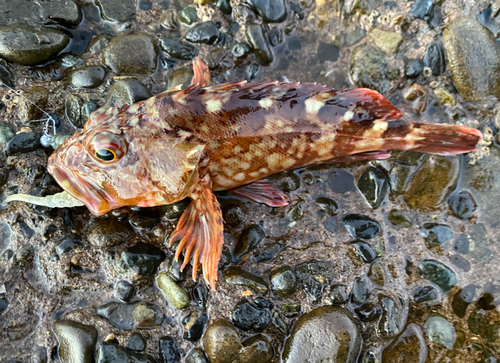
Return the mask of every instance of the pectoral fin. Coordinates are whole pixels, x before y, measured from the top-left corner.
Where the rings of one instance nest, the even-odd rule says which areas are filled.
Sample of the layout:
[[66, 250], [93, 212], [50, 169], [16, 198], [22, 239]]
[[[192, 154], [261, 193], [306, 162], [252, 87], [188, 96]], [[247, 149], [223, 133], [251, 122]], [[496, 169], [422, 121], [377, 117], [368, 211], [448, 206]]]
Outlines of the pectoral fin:
[[281, 190], [274, 186], [272, 182], [265, 180], [260, 180], [247, 185], [230, 190], [229, 193], [237, 196], [244, 197], [253, 201], [266, 204], [266, 205], [274, 207], [284, 206], [289, 204], [287, 195]]
[[193, 69], [194, 75], [191, 82], [191, 85], [196, 85], [201, 88], [209, 86], [210, 80], [210, 74], [208, 66], [198, 57], [196, 57], [193, 61]]
[[183, 269], [191, 259], [193, 262], [193, 278], [195, 280], [199, 263], [201, 262], [204, 279], [214, 289], [217, 278], [218, 266], [223, 244], [223, 220], [220, 206], [214, 194], [203, 182], [199, 182], [195, 189], [190, 196], [192, 200], [190, 204], [181, 217], [175, 229], [170, 238], [169, 246], [176, 240], [180, 240], [175, 256], [177, 261], [182, 251], [185, 251], [184, 261], [181, 268]]

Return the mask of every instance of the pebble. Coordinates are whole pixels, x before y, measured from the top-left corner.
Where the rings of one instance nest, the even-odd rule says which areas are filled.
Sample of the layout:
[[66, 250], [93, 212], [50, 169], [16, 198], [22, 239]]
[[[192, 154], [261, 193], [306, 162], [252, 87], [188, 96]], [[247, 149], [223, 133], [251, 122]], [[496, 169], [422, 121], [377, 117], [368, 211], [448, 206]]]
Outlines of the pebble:
[[475, 201], [471, 194], [467, 191], [462, 191], [456, 194], [452, 194], [448, 200], [448, 204], [452, 215], [458, 218], [463, 220], [468, 219], [473, 216], [474, 211], [475, 211], [477, 206]]
[[183, 318], [182, 323], [184, 326], [184, 331], [183, 338], [190, 341], [197, 341], [202, 337], [205, 325], [207, 321], [207, 316], [199, 311], [194, 311], [190, 313], [190, 314]]
[[339, 305], [346, 304], [349, 298], [349, 292], [347, 286], [342, 284], [337, 284], [332, 286], [329, 296], [332, 304]]
[[332, 262], [323, 260], [321, 261], [311, 260], [298, 265], [295, 267], [295, 271], [298, 282], [298, 286], [300, 286], [304, 292], [316, 301], [321, 300], [325, 288], [331, 284], [335, 276], [335, 270]]
[[20, 153], [26, 153], [37, 150], [41, 147], [40, 140], [40, 135], [36, 133], [32, 132], [22, 132], [17, 134], [7, 143], [6, 150], [7, 155], [14, 155]]
[[67, 77], [68, 84], [74, 89], [90, 89], [99, 87], [103, 82], [106, 75], [106, 71], [103, 67], [99, 66], [84, 66], [82, 67], [76, 67], [69, 69]]
[[368, 277], [375, 283], [381, 286], [384, 286], [386, 282], [387, 278], [387, 274], [385, 264], [379, 260], [375, 260], [370, 266], [368, 273]]
[[451, 228], [447, 225], [435, 223], [425, 223], [420, 231], [420, 235], [424, 238], [426, 244], [429, 249], [441, 246], [453, 238], [453, 232]]
[[269, 278], [270, 285], [272, 292], [282, 297], [286, 297], [294, 293], [296, 289], [297, 279], [292, 269], [288, 266], [283, 266], [274, 270], [270, 273]]
[[284, 21], [287, 17], [287, 13], [285, 4], [285, 0], [243, 0], [242, 4], [246, 5], [256, 12], [266, 23], [280, 23]]
[[371, 31], [369, 35], [373, 40], [376, 45], [387, 53], [396, 53], [403, 40], [403, 37], [401, 33], [386, 31], [376, 28]]
[[232, 53], [234, 57], [238, 58], [242, 58], [246, 56], [250, 51], [250, 47], [245, 43], [236, 43], [233, 47], [232, 49]]
[[257, 334], [247, 338], [242, 342], [243, 347], [240, 352], [240, 363], [267, 363], [272, 362], [273, 355], [273, 348], [268, 338], [261, 334]]
[[446, 69], [446, 65], [445, 58], [443, 51], [440, 44], [436, 42], [432, 42], [428, 44], [423, 60], [424, 67], [428, 67], [431, 71], [433, 76], [439, 76], [444, 73]]
[[1, 123], [0, 126], [0, 144], [7, 144], [15, 135], [10, 125], [5, 123]]
[[11, 62], [23, 65], [32, 65], [42, 63], [53, 57], [66, 47], [70, 39], [64, 32], [51, 28], [42, 28], [38, 29], [30, 26], [22, 26], [12, 26], [0, 27], [0, 57], [1, 57]]
[[103, 63], [107, 66], [114, 72], [120, 75], [135, 74], [150, 74], [154, 73], [157, 67], [158, 49], [157, 40], [148, 34], [142, 34], [130, 34], [117, 36], [110, 41], [103, 51], [102, 56]]
[[190, 351], [185, 360], [185, 363], [210, 363], [207, 358], [204, 352], [199, 348], [195, 348]]
[[59, 344], [58, 351], [59, 356], [62, 362], [67, 363], [90, 363], [94, 362], [94, 352], [98, 334], [96, 329], [92, 326], [83, 324], [75, 321], [64, 319], [55, 321], [52, 325], [52, 329], [57, 338]]
[[125, 302], [128, 302], [134, 297], [136, 288], [129, 281], [123, 280], [119, 280], [115, 285], [115, 293], [117, 297], [121, 300]]
[[191, 302], [189, 294], [169, 276], [167, 272], [162, 272], [157, 276], [156, 280], [158, 287], [166, 299], [177, 309], [183, 309], [189, 306], [190, 302]]
[[391, 210], [391, 211], [388, 216], [388, 220], [392, 223], [391, 224], [400, 226], [404, 228], [408, 228], [412, 226], [412, 222], [411, 221], [404, 212], [396, 210]]
[[119, 108], [126, 104], [131, 105], [137, 102], [150, 98], [152, 95], [148, 88], [144, 85], [137, 79], [130, 78], [128, 79], [121, 79], [117, 81], [108, 89], [105, 102], [105, 106], [113, 106]]
[[269, 292], [269, 285], [262, 278], [244, 270], [240, 267], [234, 266], [230, 266], [224, 273], [224, 278], [226, 282], [236, 286], [239, 286], [249, 288], [260, 294], [265, 295]]
[[253, 305], [247, 300], [243, 300], [237, 303], [232, 313], [232, 320], [233, 324], [243, 330], [251, 330], [262, 331], [268, 326], [271, 321], [271, 314], [267, 309], [263, 309]]
[[251, 24], [246, 27], [246, 39], [253, 49], [253, 52], [257, 61], [264, 66], [270, 65], [274, 61], [274, 56], [271, 49], [267, 38], [264, 33], [262, 26], [258, 24]]
[[355, 27], [353, 31], [350, 32], [346, 34], [345, 41], [347, 46], [352, 46], [360, 42], [366, 35], [366, 30], [358, 26], [356, 27]]
[[430, 316], [425, 323], [425, 332], [428, 338], [432, 341], [444, 347], [449, 350], [451, 350], [455, 343], [457, 336], [456, 332], [452, 324], [444, 318], [440, 316]]
[[387, 92], [391, 86], [391, 82], [397, 79], [400, 74], [399, 68], [387, 62], [385, 53], [371, 45], [360, 45], [354, 49], [351, 58], [351, 63], [349, 73], [352, 80], [357, 87], [364, 87], [376, 90], [381, 93]]
[[471, 333], [477, 335], [483, 335], [485, 331], [487, 323], [489, 323], [489, 320], [487, 320], [485, 310], [479, 308], [475, 308], [470, 314], [467, 320], [467, 325]]
[[468, 307], [473, 301], [475, 294], [476, 289], [474, 285], [471, 284], [459, 289], [454, 295], [451, 305], [454, 313], [460, 318], [464, 318]]
[[166, 336], [159, 339], [159, 350], [161, 358], [163, 363], [180, 363], [181, 354], [180, 352], [179, 345], [176, 338], [170, 336]]
[[184, 24], [188, 25], [192, 25], [194, 22], [198, 20], [197, 12], [196, 8], [190, 6], [186, 6], [179, 14], [179, 21]]
[[414, 79], [416, 78], [422, 73], [424, 65], [422, 61], [420, 60], [415, 60], [411, 62], [410, 62], [405, 69], [405, 76], [410, 79]]
[[176, 59], [188, 61], [193, 59], [196, 54], [196, 50], [193, 47], [182, 44], [174, 40], [166, 38], [162, 38], [160, 42], [160, 47], [168, 56]]
[[42, 110], [44, 110], [48, 104], [49, 92], [45, 87], [35, 86], [31, 87], [22, 93], [23, 97], [20, 97], [18, 101], [18, 116], [21, 121], [25, 123], [32, 120], [37, 120], [45, 117]]
[[319, 197], [315, 200], [318, 205], [318, 210], [322, 212], [323, 212], [329, 216], [333, 216], [337, 215], [338, 209], [338, 204], [333, 200], [329, 198], [323, 197]]
[[244, 203], [240, 200], [232, 198], [227, 199], [220, 200], [224, 220], [225, 224], [236, 225], [240, 225], [244, 223], [247, 218], [248, 213], [248, 209]]
[[385, 198], [387, 194], [389, 188], [389, 184], [387, 176], [378, 168], [374, 167], [370, 167], [363, 172], [358, 181], [358, 187], [367, 202], [373, 209], [377, 209], [381, 204]]
[[97, 314], [102, 317], [108, 320], [111, 324], [117, 328], [126, 330], [143, 329], [151, 328], [160, 326], [163, 320], [163, 315], [157, 305], [144, 301], [138, 301], [130, 303], [124, 303], [112, 301], [101, 305], [97, 308]]
[[354, 318], [350, 312], [342, 308], [335, 306], [323, 306], [313, 310], [310, 312], [301, 316], [297, 321], [290, 335], [286, 340], [282, 356], [282, 363], [309, 362], [335, 362], [337, 361], [354, 362], [359, 353], [361, 344], [361, 338], [359, 328]]
[[68, 252], [74, 249], [81, 243], [81, 239], [78, 237], [68, 237], [59, 242], [55, 248], [55, 250], [56, 254], [60, 255]]
[[126, 348], [130, 350], [138, 352], [144, 352], [147, 346], [147, 343], [145, 339], [142, 334], [134, 332], [130, 336], [128, 340]]
[[[274, 47], [282, 43], [283, 41], [283, 33], [282, 29], [278, 27], [273, 27], [268, 33], [268, 40], [270, 45]], [[319, 53], [319, 48], [318, 51]]]
[[337, 45], [328, 43], [320, 42], [317, 49], [317, 56], [320, 63], [324, 63], [326, 61], [335, 62], [338, 60], [340, 53], [340, 49]]
[[432, 0], [416, 0], [412, 5], [409, 15], [418, 18], [425, 20], [429, 20], [432, 16], [433, 2]]
[[241, 340], [236, 330], [232, 324], [225, 320], [211, 320], [202, 339], [204, 349], [211, 363], [233, 363], [238, 361], [240, 349], [242, 348]]
[[424, 287], [419, 287], [413, 291], [413, 299], [416, 304], [433, 300], [437, 299], [439, 296], [437, 289], [432, 286], [422, 286]]
[[445, 292], [456, 286], [457, 282], [457, 278], [455, 273], [448, 267], [439, 261], [426, 259], [424, 260], [420, 260], [417, 266], [419, 272], [422, 277], [434, 283], [439, 287]]
[[365, 275], [361, 277], [357, 277], [355, 278], [351, 294], [351, 299], [353, 303], [357, 304], [361, 304], [365, 302], [370, 296], [372, 287], [370, 281]]
[[136, 0], [122, 0], [118, 1], [112, 0], [100, 0], [96, 2], [104, 19], [117, 22], [122, 22], [131, 18], [136, 14]]
[[124, 362], [137, 363], [156, 363], [156, 361], [151, 355], [147, 354], [138, 353], [134, 351], [130, 350], [118, 345], [111, 343], [104, 343], [101, 344], [97, 353], [97, 363], [120, 363]]
[[133, 246], [128, 248], [124, 251], [122, 253], [121, 257], [128, 266], [130, 268], [138, 274], [142, 276], [149, 276], [154, 275], [160, 264], [165, 260], [166, 256], [164, 252], [155, 246], [153, 245], [140, 242]]
[[216, 43], [219, 38], [220, 33], [217, 27], [211, 21], [208, 21], [197, 24], [188, 31], [185, 36], [185, 39], [193, 43], [204, 44], [212, 45]]
[[451, 73], [454, 84], [461, 95], [470, 101], [480, 101], [489, 95], [500, 96], [500, 50], [492, 33], [478, 21], [475, 17], [469, 16], [464, 16], [453, 21], [445, 28], [443, 36], [448, 67]]
[[353, 238], [370, 239], [374, 238], [380, 234], [381, 228], [380, 224], [376, 221], [366, 216], [354, 214], [347, 214], [342, 217], [342, 223], [349, 234]]
[[301, 310], [301, 304], [293, 303], [284, 303], [281, 308], [281, 313], [282, 313], [284, 317], [290, 318], [295, 317], [300, 314]]
[[237, 242], [234, 249], [233, 256], [236, 263], [246, 254], [253, 250], [263, 241], [265, 237], [265, 233], [263, 229], [257, 224], [251, 224], [243, 229]]
[[381, 313], [381, 309], [380, 305], [372, 302], [369, 302], [365, 303], [359, 307], [355, 308], [354, 311], [361, 321], [366, 322], [370, 322], [375, 320], [379, 318]]
[[425, 363], [428, 353], [428, 349], [420, 327], [416, 324], [410, 323], [401, 334], [388, 345], [382, 352], [382, 361], [385, 363], [398, 363], [402, 362], [409, 363]]
[[58, 0], [46, 1], [38, 3], [30, 2], [25, 2], [21, 7], [18, 2], [13, 2], [6, 0], [0, 2], [0, 5], [3, 15], [0, 19], [0, 26], [12, 24], [13, 25], [39, 25], [52, 24], [55, 22], [65, 25], [77, 25], [81, 19], [78, 6], [71, 0]]
[[9, 305], [8, 300], [4, 297], [0, 297], [0, 315], [4, 313], [8, 307]]
[[200, 307], [206, 310], [209, 293], [208, 287], [203, 283], [198, 283], [192, 290], [191, 292], [193, 301]]
[[379, 321], [378, 327], [378, 331], [380, 336], [385, 339], [389, 339], [393, 338], [400, 333], [403, 320], [403, 309], [398, 300], [392, 298], [383, 294], [379, 294], [378, 299], [382, 312], [381, 317]]
[[466, 234], [460, 234], [456, 241], [455, 240], [454, 250], [459, 253], [464, 254], [470, 253], [469, 252], [469, 245], [470, 247], [469, 239]]
[[129, 242], [134, 238], [135, 234], [129, 224], [124, 222], [121, 222], [114, 218], [102, 218], [100, 219], [94, 219], [91, 223], [90, 227], [87, 233], [87, 240], [93, 245], [97, 247], [115, 247], [127, 242]]
[[74, 128], [81, 129], [86, 121], [82, 114], [81, 110], [83, 106], [83, 100], [79, 96], [72, 94], [67, 94], [65, 102], [65, 115], [68, 120]]
[[357, 254], [361, 259], [362, 261], [366, 263], [370, 263], [374, 261], [377, 257], [375, 253], [370, 245], [364, 242], [355, 242], [354, 244], [356, 248]]

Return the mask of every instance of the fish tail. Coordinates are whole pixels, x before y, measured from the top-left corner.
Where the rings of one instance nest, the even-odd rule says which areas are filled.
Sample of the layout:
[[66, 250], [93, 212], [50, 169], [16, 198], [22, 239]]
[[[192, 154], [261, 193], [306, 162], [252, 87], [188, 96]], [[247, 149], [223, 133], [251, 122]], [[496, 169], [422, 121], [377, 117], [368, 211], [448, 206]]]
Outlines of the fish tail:
[[431, 154], [442, 155], [453, 155], [471, 152], [477, 150], [477, 145], [483, 136], [479, 130], [464, 126], [414, 122], [405, 123], [394, 121], [390, 121], [388, 127], [383, 136], [389, 143], [391, 149], [413, 151]]

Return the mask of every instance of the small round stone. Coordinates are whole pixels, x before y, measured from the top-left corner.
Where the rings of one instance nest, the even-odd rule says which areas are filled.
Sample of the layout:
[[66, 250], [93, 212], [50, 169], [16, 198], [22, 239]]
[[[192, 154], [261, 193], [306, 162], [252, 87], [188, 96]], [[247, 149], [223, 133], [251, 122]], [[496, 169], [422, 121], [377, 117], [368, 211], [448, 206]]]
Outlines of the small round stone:
[[414, 302], [418, 304], [424, 302], [432, 300], [437, 299], [439, 295], [437, 289], [432, 286], [424, 286], [418, 288], [413, 292], [413, 296]]
[[242, 348], [241, 340], [236, 330], [230, 322], [223, 320], [212, 320], [210, 323], [203, 337], [203, 346], [205, 351], [208, 356], [211, 363], [233, 363], [239, 360], [240, 349]]
[[198, 24], [191, 28], [186, 34], [185, 39], [192, 43], [205, 44], [213, 45], [219, 38], [220, 33], [217, 27], [210, 21], [206, 21]]
[[271, 320], [271, 316], [270, 312], [266, 309], [262, 309], [257, 307], [253, 305], [247, 300], [241, 300], [235, 307], [232, 314], [232, 320], [234, 324], [238, 327], [243, 330], [254, 330], [261, 331], [265, 329], [269, 324]]
[[445, 292], [456, 286], [457, 282], [457, 278], [455, 273], [448, 267], [442, 263], [438, 261], [434, 260], [421, 260], [418, 264], [418, 270], [420, 274], [423, 278], [428, 280], [434, 283], [441, 288]]
[[276, 294], [285, 297], [290, 295], [294, 293], [296, 289], [296, 278], [295, 274], [292, 269], [288, 266], [283, 266], [271, 272], [269, 278], [271, 290]]
[[106, 75], [106, 71], [103, 67], [99, 66], [86, 66], [82, 67], [70, 68], [67, 78], [69, 85], [75, 89], [85, 88], [86, 89], [90, 89], [98, 87], [102, 84]]
[[451, 350], [453, 347], [457, 337], [457, 335], [453, 325], [444, 318], [440, 316], [430, 316], [425, 323], [425, 332], [428, 338], [432, 341], [443, 346], [447, 349]]
[[133, 332], [130, 336], [127, 343], [127, 349], [130, 350], [138, 352], [143, 352], [146, 348], [147, 344], [145, 339], [142, 334]]
[[354, 238], [371, 239], [379, 235], [381, 231], [381, 227], [378, 222], [366, 216], [354, 214], [347, 214], [342, 217], [342, 223], [349, 234]]
[[233, 252], [235, 260], [239, 261], [241, 257], [248, 253], [254, 249], [263, 241], [265, 237], [265, 233], [263, 229], [257, 224], [253, 224], [244, 228], [235, 246], [234, 252]]
[[113, 326], [120, 329], [129, 330], [151, 328], [160, 326], [163, 321], [163, 314], [158, 307], [158, 306], [152, 303], [144, 301], [138, 301], [131, 303], [124, 303], [112, 301], [101, 305], [97, 308], [97, 314], [108, 320]]
[[154, 275], [160, 264], [165, 260], [166, 256], [164, 252], [155, 246], [140, 242], [122, 252], [122, 258], [129, 267], [139, 275], [148, 276]]
[[332, 286], [329, 296], [332, 304], [339, 305], [345, 304], [347, 302], [349, 298], [349, 293], [346, 285], [341, 284], [337, 284]]
[[208, 319], [206, 315], [198, 311], [194, 311], [190, 313], [190, 314], [183, 318], [182, 323], [184, 326], [184, 333], [183, 338], [190, 341], [197, 341], [202, 337], [205, 325]]
[[148, 88], [142, 84], [139, 80], [131, 78], [127, 79], [122, 79], [117, 81], [108, 89], [105, 104], [105, 106], [114, 106], [119, 108], [126, 104], [131, 105], [137, 102], [150, 98], [152, 95]]
[[117, 297], [121, 300], [125, 302], [129, 302], [133, 297], [135, 294], [135, 287], [129, 281], [123, 280], [121, 280], [116, 283], [115, 288], [115, 293]]
[[128, 34], [118, 36], [112, 39], [103, 51], [102, 55], [103, 63], [107, 66], [114, 72], [120, 74], [150, 74], [156, 71], [157, 65], [158, 51], [157, 40], [149, 35], [145, 34]]
[[6, 151], [7, 155], [13, 155], [19, 153], [26, 153], [37, 150], [41, 147], [40, 141], [40, 137], [37, 133], [31, 132], [22, 132], [15, 135], [8, 143], [6, 147]]

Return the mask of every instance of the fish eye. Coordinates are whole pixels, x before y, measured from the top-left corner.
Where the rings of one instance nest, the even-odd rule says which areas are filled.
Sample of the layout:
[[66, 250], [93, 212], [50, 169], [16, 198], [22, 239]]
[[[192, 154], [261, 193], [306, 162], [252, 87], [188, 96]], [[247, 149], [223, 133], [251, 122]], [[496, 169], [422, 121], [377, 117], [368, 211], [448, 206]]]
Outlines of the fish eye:
[[125, 154], [127, 150], [127, 146], [125, 141], [121, 135], [106, 131], [101, 131], [90, 136], [85, 142], [85, 146], [88, 151], [94, 158], [97, 162], [111, 163], [120, 160]]

